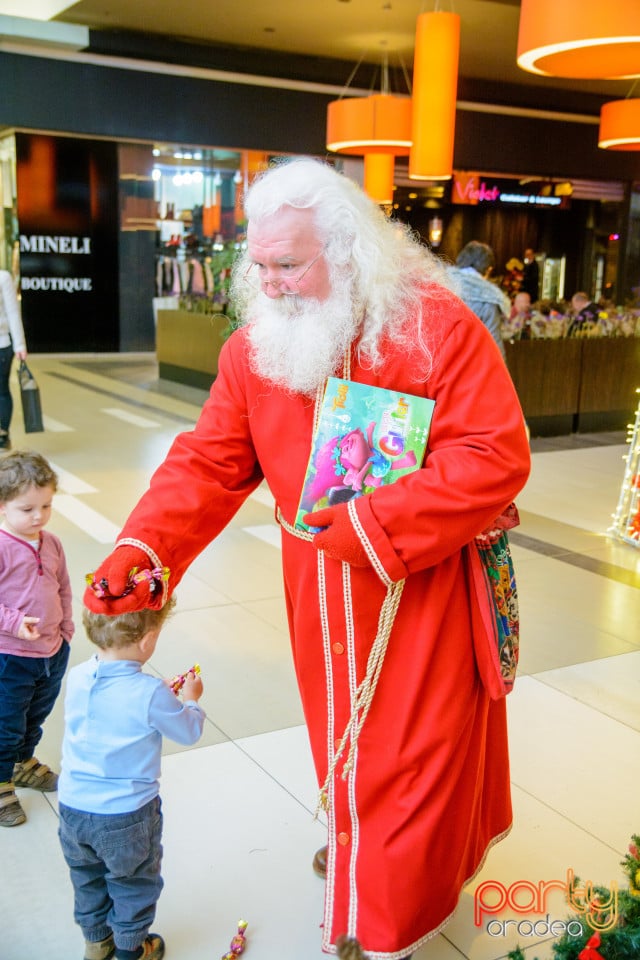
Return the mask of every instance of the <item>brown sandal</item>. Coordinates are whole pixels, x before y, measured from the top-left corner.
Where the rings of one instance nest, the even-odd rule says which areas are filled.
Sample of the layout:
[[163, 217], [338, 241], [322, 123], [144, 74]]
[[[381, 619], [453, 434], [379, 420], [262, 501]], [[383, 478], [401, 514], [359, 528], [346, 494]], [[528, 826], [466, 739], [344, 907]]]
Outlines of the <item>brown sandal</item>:
[[[162, 960], [165, 953], [165, 944], [162, 937], [154, 933], [149, 933], [141, 945], [143, 950], [139, 960]], [[116, 949], [116, 960], [118, 953]]]
[[0, 826], [7, 827], [11, 827], [19, 825], [26, 821], [26, 816], [15, 793], [14, 783], [10, 781], [0, 784]]
[[35, 789], [42, 792], [52, 792], [57, 790], [58, 780], [58, 775], [51, 770], [47, 765], [39, 762], [35, 756], [25, 761], [14, 764], [13, 781], [16, 787]]
[[115, 944], [112, 932], [108, 937], [100, 941], [85, 941], [85, 953], [84, 960], [111, 960], [115, 953]]

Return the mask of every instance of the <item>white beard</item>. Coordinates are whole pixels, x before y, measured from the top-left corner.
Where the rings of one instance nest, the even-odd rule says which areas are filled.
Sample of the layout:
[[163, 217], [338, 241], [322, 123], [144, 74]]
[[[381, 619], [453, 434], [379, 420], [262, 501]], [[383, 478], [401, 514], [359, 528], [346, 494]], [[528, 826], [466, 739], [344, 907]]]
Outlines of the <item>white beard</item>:
[[249, 339], [251, 347], [250, 362], [254, 372], [288, 390], [312, 396], [328, 377], [340, 372], [344, 354], [355, 338], [360, 324], [355, 317], [349, 289], [343, 289], [322, 302], [295, 296], [284, 296], [273, 300], [258, 291], [249, 309]]

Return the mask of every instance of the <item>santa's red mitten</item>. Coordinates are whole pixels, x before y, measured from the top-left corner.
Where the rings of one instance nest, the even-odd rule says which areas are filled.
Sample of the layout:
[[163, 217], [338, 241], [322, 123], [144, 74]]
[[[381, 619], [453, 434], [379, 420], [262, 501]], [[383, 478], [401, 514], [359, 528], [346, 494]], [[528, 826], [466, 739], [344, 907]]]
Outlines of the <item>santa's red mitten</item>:
[[365, 567], [370, 565], [370, 561], [352, 523], [349, 513], [347, 504], [340, 505], [325, 508], [305, 515], [302, 520], [309, 526], [325, 528], [314, 536], [313, 543], [316, 548], [323, 551], [330, 558], [348, 563], [353, 566]]
[[139, 548], [126, 545], [117, 548], [107, 557], [93, 574], [87, 575], [87, 588], [84, 595], [85, 606], [94, 613], [112, 615], [136, 611], [147, 608], [158, 609], [162, 606], [164, 593], [161, 583], [152, 576], [153, 564], [146, 552]]

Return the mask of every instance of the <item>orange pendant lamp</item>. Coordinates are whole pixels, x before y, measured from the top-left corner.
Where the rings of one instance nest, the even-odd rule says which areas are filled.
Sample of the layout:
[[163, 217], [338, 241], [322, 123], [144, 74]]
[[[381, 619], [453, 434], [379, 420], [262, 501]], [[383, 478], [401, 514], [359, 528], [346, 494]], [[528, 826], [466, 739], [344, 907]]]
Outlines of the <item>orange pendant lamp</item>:
[[542, 75], [573, 78], [624, 78], [636, 76], [640, 73], [640, 2], [636, 0], [521, 0], [517, 57], [517, 63], [522, 69]]
[[387, 204], [393, 199], [394, 157], [408, 154], [411, 142], [411, 102], [409, 98], [404, 98], [385, 93], [362, 98], [343, 98], [329, 103], [327, 114], [326, 143], [328, 150], [342, 154], [364, 156], [364, 190], [376, 203]]
[[425, 180], [444, 180], [452, 177], [460, 32], [460, 18], [457, 14], [444, 12], [420, 13], [417, 21], [413, 78], [412, 143], [409, 162], [409, 178]]
[[601, 107], [598, 146], [603, 149], [622, 150], [640, 150], [640, 98], [628, 99], [607, 102]]
[[401, 98], [385, 92], [367, 97], [345, 98], [329, 103], [327, 113], [326, 145], [328, 150], [349, 155], [364, 155], [368, 153], [392, 153], [396, 155], [408, 155], [411, 142], [411, 101], [407, 98]]
[[393, 189], [395, 158], [393, 154], [375, 153], [364, 154], [364, 190], [370, 198], [380, 205], [387, 205], [393, 202]]

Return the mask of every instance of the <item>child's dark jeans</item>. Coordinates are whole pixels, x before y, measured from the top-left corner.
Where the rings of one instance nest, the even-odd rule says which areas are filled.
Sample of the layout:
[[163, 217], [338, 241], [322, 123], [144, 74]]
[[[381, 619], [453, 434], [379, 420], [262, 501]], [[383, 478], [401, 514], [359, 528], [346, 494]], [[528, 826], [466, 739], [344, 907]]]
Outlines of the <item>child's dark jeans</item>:
[[0, 782], [12, 780], [14, 764], [31, 758], [42, 736], [42, 725], [52, 710], [58, 696], [69, 658], [69, 644], [64, 640], [58, 652], [52, 657], [23, 657], [0, 653]]
[[75, 899], [74, 918], [84, 934], [85, 940], [97, 941], [107, 938], [112, 931], [117, 948], [134, 951], [144, 940], [155, 917], [156, 906], [163, 884], [160, 872], [162, 853], [162, 818], [160, 797], [156, 797], [140, 809], [130, 813], [106, 815], [83, 812], [59, 804], [59, 836], [64, 856], [70, 870]]

